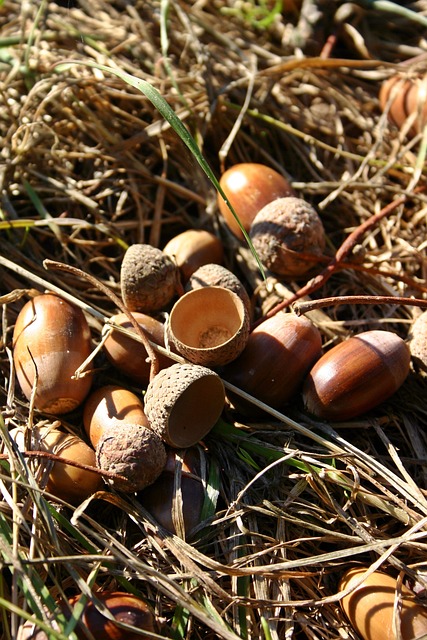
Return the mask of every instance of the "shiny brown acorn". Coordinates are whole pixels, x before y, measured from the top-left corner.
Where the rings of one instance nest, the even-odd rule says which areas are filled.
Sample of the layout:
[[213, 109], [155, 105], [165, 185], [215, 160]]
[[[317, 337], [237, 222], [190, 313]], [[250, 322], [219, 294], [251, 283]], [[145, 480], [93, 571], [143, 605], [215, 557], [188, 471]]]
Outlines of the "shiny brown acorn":
[[369, 411], [392, 396], [403, 383], [409, 373], [410, 361], [410, 351], [405, 341], [396, 334], [383, 330], [373, 330], [358, 334], [335, 346], [323, 355], [315, 364], [305, 380], [302, 393], [305, 406], [308, 411], [318, 417], [334, 421], [351, 419]]
[[15, 324], [13, 336], [13, 357], [18, 381], [24, 395], [29, 399], [36, 383], [35, 406], [39, 410], [57, 415], [72, 411], [82, 403], [90, 390], [92, 379], [90, 374], [74, 379], [74, 373], [90, 354], [92, 349], [90, 330], [83, 312], [76, 306], [56, 295], [48, 293], [37, 296], [26, 303], [19, 313]]
[[[66, 502], [73, 504], [78, 504], [102, 487], [102, 478], [99, 473], [57, 461], [53, 462], [49, 459], [41, 457], [40, 461], [44, 468], [50, 470], [45, 487], [47, 492]], [[55, 428], [44, 427], [40, 428], [34, 427], [31, 432], [31, 449], [54, 454], [59, 458], [97, 469], [95, 451], [79, 437], [73, 434], [67, 433]], [[16, 428], [10, 431], [11, 438], [15, 441], [21, 451], [25, 450], [24, 429]]]
[[[198, 448], [191, 447], [182, 452], [182, 462], [178, 476], [177, 451], [169, 450], [165, 468], [157, 480], [138, 495], [139, 500], [144, 508], [152, 515], [161, 526], [170, 532], [181, 536], [185, 539], [191, 539], [191, 533], [200, 523], [200, 519], [205, 496], [205, 490], [200, 474], [200, 454]], [[175, 484], [180, 488], [180, 498], [176, 495]], [[176, 510], [172, 509], [174, 499], [176, 503]]]
[[224, 257], [224, 250], [222, 242], [215, 234], [203, 229], [188, 229], [175, 236], [167, 242], [163, 249], [163, 253], [169, 256], [174, 260], [180, 271], [183, 283], [186, 283], [192, 274], [200, 267], [205, 264], [210, 263], [222, 264]]
[[[314, 324], [306, 317], [284, 312], [280, 312], [260, 323], [251, 333], [247, 345], [239, 357], [224, 368], [222, 375], [225, 380], [275, 409], [280, 409], [298, 392], [308, 371], [321, 354], [322, 344], [321, 334]], [[246, 412], [254, 413], [254, 406], [243, 401], [238, 395], [228, 392], [235, 406]]]
[[[150, 381], [150, 364], [145, 346], [140, 342], [133, 339], [117, 329], [113, 329], [104, 341], [103, 348], [108, 359], [113, 366], [135, 383], [144, 386]], [[149, 315], [133, 311], [132, 315], [144, 331], [150, 341], [164, 347], [164, 327], [163, 323]], [[135, 329], [125, 313], [119, 313], [111, 318], [112, 323], [135, 334]], [[171, 365], [172, 361], [162, 354], [158, 353], [159, 368], [164, 368]]]
[[176, 301], [170, 313], [167, 331], [169, 340], [175, 351], [193, 363], [208, 367], [214, 367], [223, 366], [237, 357], [243, 350], [248, 340], [250, 327], [248, 310], [240, 297], [232, 291], [224, 287], [208, 286], [188, 291]]
[[[427, 636], [427, 607], [418, 603], [414, 594], [404, 584], [398, 589], [396, 578], [379, 571], [374, 571], [364, 579], [364, 575], [370, 567], [360, 566], [349, 570], [342, 576], [339, 586], [340, 591], [352, 590], [340, 600], [340, 604], [355, 631], [364, 640], [410, 640]], [[394, 628], [395, 612], [394, 607], [397, 597], [400, 604], [399, 612], [397, 617], [399, 628], [397, 633]]]
[[179, 270], [173, 260], [159, 249], [148, 244], [134, 244], [129, 246], [124, 255], [121, 266], [120, 279], [121, 292], [124, 304], [131, 311], [138, 311], [144, 313], [152, 313], [166, 308], [180, 288]]
[[187, 448], [196, 444], [210, 431], [220, 416], [225, 405], [225, 390], [221, 378], [211, 369], [195, 364], [186, 364], [176, 363], [170, 367], [162, 370], [150, 381], [145, 394], [145, 411], [152, 429], [168, 444], [175, 448]]
[[285, 197], [274, 200], [261, 209], [254, 218], [249, 233], [253, 246], [262, 264], [273, 273], [288, 279], [297, 278], [306, 274], [318, 266], [316, 259], [322, 255], [326, 242], [325, 231], [320, 217], [314, 207], [304, 200], [296, 197]]
[[399, 128], [403, 127], [410, 117], [413, 121], [409, 130], [409, 134], [413, 136], [422, 131], [427, 122], [427, 75], [411, 77], [409, 76], [394, 75], [386, 80], [382, 85], [380, 91], [379, 100], [382, 111], [387, 112], [388, 118], [391, 122]]
[[[294, 191], [286, 179], [278, 172], [264, 164], [247, 162], [236, 164], [224, 172], [220, 178], [219, 184], [230, 202], [244, 229], [248, 232], [255, 216], [266, 204], [278, 198], [295, 195]], [[244, 237], [239, 225], [222, 196], [218, 193], [217, 200], [219, 210], [227, 225], [236, 237], [243, 241]]]
[[96, 463], [100, 469], [118, 474], [126, 480], [114, 479], [108, 481], [116, 488], [125, 491], [138, 491], [155, 481], [166, 464], [166, 452], [162, 440], [149, 426], [142, 401], [132, 392], [117, 385], [106, 385], [93, 392], [86, 401], [83, 414], [84, 426], [96, 451]]

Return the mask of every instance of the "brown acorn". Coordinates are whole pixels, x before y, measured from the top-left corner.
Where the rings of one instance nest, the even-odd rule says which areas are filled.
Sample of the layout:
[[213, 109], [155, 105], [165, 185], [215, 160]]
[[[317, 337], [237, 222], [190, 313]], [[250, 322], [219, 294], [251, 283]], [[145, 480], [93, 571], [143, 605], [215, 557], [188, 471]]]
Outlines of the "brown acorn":
[[106, 385], [93, 392], [86, 401], [83, 414], [84, 426], [96, 451], [96, 462], [98, 467], [105, 471], [113, 472], [123, 477], [108, 480], [109, 484], [123, 491], [135, 491], [140, 490], [152, 483], [160, 474], [166, 464], [166, 452], [162, 441], [158, 435], [151, 430], [144, 409], [142, 400], [135, 393], [116, 385]]
[[369, 411], [391, 397], [404, 382], [409, 372], [410, 362], [410, 353], [407, 344], [396, 334], [383, 330], [371, 330], [352, 337], [329, 350], [316, 362], [305, 380], [302, 393], [306, 409], [315, 416], [334, 421], [339, 421], [351, 419]]
[[35, 407], [40, 410], [57, 415], [66, 413], [76, 409], [83, 401], [91, 388], [92, 378], [90, 374], [74, 379], [75, 370], [88, 358], [92, 350], [90, 330], [82, 310], [54, 294], [49, 293], [37, 296], [26, 303], [19, 313], [15, 324], [13, 336], [13, 358], [19, 384], [24, 395], [29, 399], [36, 383]]
[[249, 317], [248, 312], [241, 298], [232, 291], [223, 287], [210, 286], [191, 290], [179, 298], [171, 310], [167, 331], [170, 342], [177, 352], [191, 362], [209, 367], [216, 367], [224, 365], [236, 358], [246, 345], [249, 335]]
[[224, 249], [221, 241], [215, 234], [203, 229], [188, 229], [173, 237], [163, 248], [163, 253], [169, 256], [174, 260], [180, 271], [183, 283], [187, 282], [191, 275], [201, 266], [208, 263], [213, 263], [222, 264], [224, 257]]
[[[425, 638], [427, 634], [427, 607], [418, 603], [414, 593], [404, 585], [398, 588], [397, 580], [391, 576], [380, 571], [373, 571], [364, 580], [363, 577], [370, 567], [359, 566], [346, 571], [340, 580], [339, 591], [352, 590], [340, 600], [341, 606], [355, 631], [362, 640], [411, 640]], [[399, 592], [399, 605], [396, 616], [395, 606]], [[398, 626], [397, 633], [394, 628], [396, 619]]]
[[145, 396], [145, 411], [152, 429], [168, 444], [175, 448], [187, 448], [196, 444], [210, 431], [220, 416], [224, 407], [225, 399], [225, 391], [221, 378], [212, 370], [196, 364], [183, 364], [178, 363], [160, 371], [149, 384]]
[[[304, 316], [299, 317], [292, 313], [280, 312], [260, 323], [251, 333], [247, 345], [240, 356], [223, 369], [223, 378], [235, 386], [275, 409], [281, 409], [298, 392], [308, 371], [321, 354], [322, 344], [321, 334], [313, 323]], [[234, 405], [246, 413], [254, 413], [255, 409], [235, 394], [228, 392]]]
[[250, 238], [254, 248], [262, 264], [273, 273], [289, 279], [301, 277], [316, 267], [316, 256], [321, 256], [326, 245], [325, 232], [321, 219], [315, 209], [301, 198], [291, 197], [284, 197], [271, 202], [258, 212], [254, 219], [250, 229]]
[[395, 75], [385, 80], [381, 87], [379, 97], [380, 106], [383, 111], [387, 111], [388, 118], [396, 127], [401, 128], [410, 117], [415, 118], [408, 133], [413, 136], [422, 131], [427, 122], [427, 75], [411, 77], [406, 77], [399, 75]]
[[[295, 195], [293, 189], [282, 175], [267, 165], [249, 162], [237, 164], [231, 167], [222, 174], [219, 183], [237, 215], [244, 228], [248, 232], [257, 213], [266, 205], [275, 199]], [[243, 241], [244, 237], [239, 225], [222, 196], [218, 193], [217, 197], [218, 207], [220, 212], [230, 229], [237, 238]]]
[[167, 307], [179, 289], [180, 285], [179, 278], [179, 270], [173, 260], [159, 249], [147, 244], [134, 244], [129, 246], [124, 255], [121, 267], [120, 282], [123, 302], [130, 311], [137, 311], [145, 313], [149, 313], [161, 310]]
[[[150, 381], [150, 364], [146, 350], [143, 344], [119, 331], [113, 329], [104, 342], [103, 349], [109, 361], [121, 372], [127, 376], [135, 383], [144, 386]], [[146, 314], [133, 311], [132, 315], [145, 332], [150, 341], [164, 347], [164, 326], [162, 322]], [[113, 323], [135, 334], [135, 329], [125, 313], [119, 313], [111, 318]], [[158, 353], [159, 368], [164, 368], [171, 365], [172, 361], [162, 354]]]
[[[165, 469], [156, 481], [139, 494], [138, 498], [142, 504], [161, 526], [172, 533], [177, 534], [180, 524], [176, 522], [177, 516], [173, 510], [173, 500], [177, 500], [177, 508], [181, 510], [183, 529], [182, 533], [184, 539], [191, 539], [191, 531], [200, 524], [200, 519], [205, 496], [205, 490], [200, 474], [200, 455], [197, 448], [192, 447], [183, 451], [183, 458], [180, 473], [177, 480], [174, 476], [178, 475], [176, 458], [177, 452], [169, 449]], [[181, 499], [175, 495], [175, 482], [179, 484]]]

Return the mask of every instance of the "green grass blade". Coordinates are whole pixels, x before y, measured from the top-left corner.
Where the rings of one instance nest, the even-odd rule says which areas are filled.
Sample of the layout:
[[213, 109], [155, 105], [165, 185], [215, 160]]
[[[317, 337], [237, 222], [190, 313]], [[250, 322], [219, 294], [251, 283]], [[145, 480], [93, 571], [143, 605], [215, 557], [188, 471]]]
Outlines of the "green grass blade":
[[214, 186], [226, 203], [237, 222], [254, 257], [256, 261], [263, 278], [265, 278], [265, 272], [263, 267], [249, 237], [240, 220], [219, 183], [214, 173], [205, 159], [192, 135], [189, 132], [181, 120], [156, 88], [147, 81], [120, 70], [108, 67], [108, 66], [91, 62], [75, 61], [71, 61], [56, 65], [55, 68], [58, 72], [62, 72], [69, 68], [70, 64], [79, 64], [93, 68], [114, 75], [142, 93], [146, 96], [164, 119], [166, 120], [188, 148]]

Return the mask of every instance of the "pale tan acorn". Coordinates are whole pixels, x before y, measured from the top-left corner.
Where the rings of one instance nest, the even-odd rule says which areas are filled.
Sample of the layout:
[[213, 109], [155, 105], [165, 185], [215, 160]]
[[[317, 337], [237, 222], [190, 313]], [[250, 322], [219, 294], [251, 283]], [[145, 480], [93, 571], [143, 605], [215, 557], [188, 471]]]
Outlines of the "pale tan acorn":
[[[246, 162], [234, 165], [225, 171], [220, 178], [219, 184], [232, 206], [246, 232], [248, 232], [257, 213], [266, 205], [276, 199], [296, 194], [286, 179], [279, 173], [270, 167], [259, 163]], [[218, 193], [217, 197], [218, 207], [228, 227], [237, 238], [243, 241], [244, 236], [239, 225], [222, 196]]]
[[34, 386], [36, 390], [34, 402], [36, 409], [56, 415], [67, 413], [77, 408], [83, 401], [89, 392], [92, 382], [91, 373], [77, 378], [73, 377], [76, 371], [90, 355], [92, 349], [90, 329], [82, 310], [55, 294], [48, 293], [39, 295], [28, 301], [20, 311], [15, 324], [13, 336], [13, 357], [17, 378], [21, 389], [26, 398], [30, 399]]
[[196, 269], [207, 263], [213, 263], [222, 264], [224, 257], [224, 249], [221, 240], [214, 234], [204, 229], [189, 229], [180, 233], [167, 242], [163, 249], [163, 253], [169, 256], [174, 260], [180, 271], [183, 283], [186, 283]]
[[252, 223], [249, 234], [254, 248], [263, 266], [273, 273], [287, 279], [300, 278], [317, 267], [316, 258], [322, 255], [326, 242], [325, 232], [321, 219], [314, 207], [302, 199], [295, 197], [287, 197], [273, 200], [257, 213]]
[[427, 311], [425, 311], [419, 315], [413, 323], [408, 337], [409, 339], [408, 343], [412, 359], [415, 365], [421, 370], [427, 373]]
[[303, 400], [307, 411], [318, 417], [334, 421], [344, 421], [361, 415], [373, 409], [391, 397], [404, 382], [409, 372], [410, 364], [410, 351], [405, 341], [396, 334], [385, 330], [372, 330], [358, 334], [338, 344], [328, 351], [316, 362], [306, 378], [302, 390]]

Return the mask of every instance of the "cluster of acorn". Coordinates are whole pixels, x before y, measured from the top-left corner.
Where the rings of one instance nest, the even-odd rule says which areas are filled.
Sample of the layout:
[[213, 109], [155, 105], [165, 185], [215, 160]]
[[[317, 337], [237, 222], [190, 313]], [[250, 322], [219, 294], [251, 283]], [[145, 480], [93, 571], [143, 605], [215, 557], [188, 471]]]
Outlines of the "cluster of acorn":
[[[55, 294], [41, 294], [29, 300], [19, 313], [14, 329], [13, 344], [14, 365], [21, 390], [35, 408], [58, 417], [83, 405], [83, 422], [88, 441], [55, 428], [33, 429], [30, 448], [57, 454], [65, 462], [53, 464], [45, 489], [70, 503], [77, 503], [103, 486], [100, 476], [89, 468], [101, 470], [107, 482], [124, 491], [140, 492], [144, 505], [166, 529], [184, 534], [196, 526], [204, 495], [194, 446], [206, 436], [221, 415], [227, 401], [244, 414], [254, 415], [254, 406], [238, 394], [239, 390], [280, 411], [299, 391], [308, 412], [319, 418], [334, 421], [347, 420], [367, 412], [391, 396], [401, 386], [409, 372], [411, 352], [407, 343], [393, 332], [379, 330], [367, 331], [342, 342], [323, 354], [321, 334], [310, 320], [283, 311], [261, 322], [251, 331], [251, 307], [248, 293], [238, 277], [223, 266], [223, 247], [216, 236], [204, 230], [189, 230], [178, 235], [161, 250], [146, 244], [130, 245], [123, 258], [120, 279], [122, 299], [128, 313], [119, 313], [111, 318], [102, 346], [108, 360], [131, 381], [145, 389], [144, 396], [135, 395], [127, 386], [110, 385], [92, 389], [93, 373], [75, 374], [93, 353], [91, 334], [84, 312]], [[312, 271], [325, 246], [325, 233], [319, 216], [313, 207], [294, 194], [283, 176], [263, 165], [248, 163], [233, 167], [222, 176], [221, 186], [240, 219], [266, 269], [282, 278], [299, 279]], [[188, 451], [182, 466], [184, 533], [171, 516], [176, 449]], [[161, 348], [154, 367], [131, 319], [137, 323], [146, 338]], [[243, 242], [244, 237], [228, 206], [219, 198], [219, 208], [232, 232]], [[23, 449], [25, 437], [15, 434], [16, 444]], [[169, 311], [166, 323], [158, 318], [163, 310]], [[66, 463], [75, 460], [79, 466]]]

